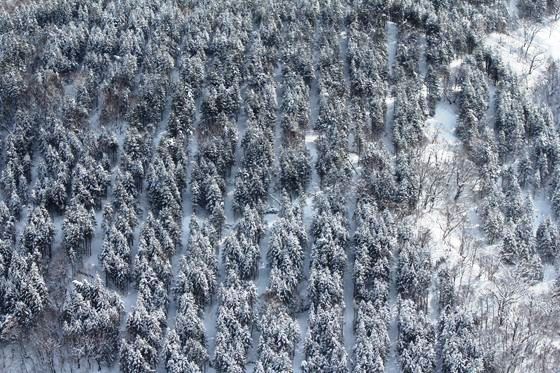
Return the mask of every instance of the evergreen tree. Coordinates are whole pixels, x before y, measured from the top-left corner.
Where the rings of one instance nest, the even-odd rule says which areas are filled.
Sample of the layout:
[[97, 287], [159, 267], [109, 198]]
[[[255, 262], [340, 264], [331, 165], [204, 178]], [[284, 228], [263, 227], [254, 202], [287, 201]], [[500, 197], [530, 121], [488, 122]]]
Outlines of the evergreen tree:
[[117, 294], [108, 290], [103, 285], [98, 277], [95, 282], [91, 284], [87, 281], [74, 281], [72, 290], [65, 302], [63, 309], [63, 329], [64, 335], [73, 348], [73, 355], [78, 359], [83, 357], [104, 362], [110, 365], [115, 359], [118, 351], [118, 339], [121, 316], [124, 310], [122, 302]]
[[549, 217], [540, 224], [537, 230], [536, 235], [536, 249], [541, 258], [544, 262], [553, 262], [558, 254], [558, 239], [559, 241], [558, 231], [556, 226]]
[[439, 325], [440, 345], [442, 361], [442, 372], [484, 372], [481, 348], [476, 337], [476, 328], [475, 321], [470, 315], [458, 310], [456, 311], [445, 311], [440, 318]]

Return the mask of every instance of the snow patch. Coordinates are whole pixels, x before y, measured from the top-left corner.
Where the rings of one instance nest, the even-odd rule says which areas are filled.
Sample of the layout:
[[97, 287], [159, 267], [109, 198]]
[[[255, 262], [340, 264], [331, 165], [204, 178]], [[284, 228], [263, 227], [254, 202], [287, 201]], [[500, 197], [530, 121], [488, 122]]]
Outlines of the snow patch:
[[315, 143], [318, 138], [318, 136], [313, 130], [313, 132], [309, 132], [305, 137], [305, 143], [308, 144]]
[[545, 264], [543, 267], [543, 280], [532, 286], [530, 290], [535, 294], [546, 294], [551, 293], [555, 285], [555, 282], [558, 275], [558, 272], [554, 265], [550, 264]]
[[533, 202], [535, 210], [535, 230], [540, 223], [541, 223], [547, 218], [552, 216], [552, 208], [551, 203], [547, 196], [545, 192], [540, 192], [535, 195]]
[[449, 67], [452, 70], [454, 70], [460, 67], [463, 62], [463, 59], [461, 58], [457, 58], [459, 59], [455, 59], [450, 62]]
[[[525, 22], [521, 22], [518, 28], [507, 34], [494, 32], [488, 36], [484, 44], [492, 51], [502, 58], [512, 71], [524, 80], [528, 88], [533, 88], [541, 81], [546, 68], [548, 59], [560, 60], [560, 20], [555, 21], [550, 19], [541, 24], [533, 24]], [[526, 43], [527, 36], [535, 32], [533, 40], [530, 44]]]
[[396, 57], [398, 34], [398, 29], [397, 25], [393, 22], [389, 21], [386, 25], [387, 44], [388, 60], [388, 67], [389, 75], [392, 76], [393, 74], [393, 68], [395, 61]]
[[432, 145], [443, 147], [456, 146], [460, 145], [460, 142], [455, 133], [458, 118], [458, 114], [454, 106], [445, 101], [439, 101], [436, 105], [435, 115], [427, 120], [426, 125], [425, 132], [429, 140], [433, 141]]
[[395, 153], [395, 149], [393, 141], [393, 130], [394, 110], [395, 98], [389, 95], [392, 93], [388, 93], [388, 95], [385, 100], [386, 105], [385, 120], [384, 128], [383, 143], [390, 153]]

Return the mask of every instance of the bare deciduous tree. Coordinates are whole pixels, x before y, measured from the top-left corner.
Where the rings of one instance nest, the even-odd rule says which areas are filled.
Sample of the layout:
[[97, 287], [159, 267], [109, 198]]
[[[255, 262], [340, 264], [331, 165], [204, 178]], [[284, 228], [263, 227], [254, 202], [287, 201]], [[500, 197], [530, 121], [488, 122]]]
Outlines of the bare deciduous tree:
[[534, 42], [536, 36], [542, 29], [542, 25], [537, 23], [532, 22], [526, 19], [521, 21], [522, 27], [522, 38], [523, 36], [522, 42], [520, 58], [527, 58], [529, 50]]
[[532, 55], [527, 75], [531, 75], [535, 68], [537, 68], [542, 65], [545, 60], [545, 57], [543, 52], [536, 52], [536, 53]]

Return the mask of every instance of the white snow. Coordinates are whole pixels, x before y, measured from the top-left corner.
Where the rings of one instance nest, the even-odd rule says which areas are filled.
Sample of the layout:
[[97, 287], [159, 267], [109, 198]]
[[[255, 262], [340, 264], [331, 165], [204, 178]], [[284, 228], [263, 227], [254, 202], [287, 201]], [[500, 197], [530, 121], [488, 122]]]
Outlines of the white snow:
[[95, 212], [95, 216], [96, 226], [93, 239], [91, 245], [91, 254], [89, 257], [85, 257], [83, 261], [84, 271], [89, 274], [93, 277], [97, 274], [103, 279], [102, 273], [103, 271], [98, 258], [101, 252], [104, 238], [104, 233], [101, 225], [103, 220], [102, 213], [102, 209]]
[[61, 249], [63, 238], [64, 237], [63, 232], [63, 226], [64, 218], [61, 216], [56, 216], [54, 217], [53, 218], [53, 223], [55, 235], [54, 236], [52, 247], [53, 257], [55, 252]]
[[[136, 305], [137, 295], [137, 290], [132, 288], [128, 290], [127, 294], [121, 297], [124, 307], [124, 311], [126, 315], [130, 314], [135, 306]], [[122, 329], [123, 330], [125, 330], [125, 325], [127, 324], [123, 322]]]
[[554, 265], [550, 264], [545, 264], [543, 269], [544, 275], [542, 281], [532, 286], [531, 291], [535, 294], [545, 294], [550, 293], [553, 289], [556, 280], [558, 275], [558, 272]]
[[518, 8], [517, 8], [519, 0], [509, 0], [507, 5], [508, 13], [512, 19], [516, 19], [518, 16]]
[[[230, 177], [226, 179], [226, 191], [224, 197], [224, 207], [225, 217], [224, 228], [222, 234], [222, 240], [219, 246], [218, 261], [218, 283], [222, 284], [225, 277], [225, 271], [223, 259], [223, 247], [224, 239], [230, 235], [235, 226], [236, 218], [235, 214], [233, 210], [234, 181], [240, 167], [242, 154], [241, 141], [246, 131], [246, 114], [241, 114], [238, 123], [239, 137], [235, 152], [235, 158]], [[206, 309], [204, 317], [204, 324], [206, 332], [207, 350], [211, 360], [214, 358], [215, 350], [216, 336], [217, 332], [216, 328], [219, 303], [217, 299]], [[206, 370], [209, 372], [215, 371], [210, 367]]]
[[72, 99], [75, 99], [77, 94], [76, 84], [77, 82], [78, 81], [74, 80], [72, 82], [68, 84], [64, 84], [63, 88], [64, 92], [64, 95]]
[[533, 204], [535, 209], [535, 230], [539, 224], [549, 217], [552, 217], [552, 209], [551, 202], [544, 191], [541, 191], [534, 196]]
[[[455, 131], [457, 124], [458, 114], [454, 105], [450, 104], [445, 100], [440, 100], [436, 105], [435, 113], [433, 117], [428, 118], [424, 131], [425, 135], [428, 140], [424, 153], [424, 162], [431, 161], [437, 157], [442, 162], [450, 162], [460, 148], [460, 142], [456, 136]], [[448, 201], [441, 201], [438, 206], [427, 211], [421, 211], [418, 220], [418, 225], [420, 228], [429, 229], [432, 236], [433, 244], [431, 249], [432, 263], [434, 263], [440, 258], [444, 257], [452, 263], [456, 262], [458, 254], [454, 248], [459, 244], [457, 235], [451, 235], [444, 240], [444, 236], [443, 225], [445, 220], [443, 208]]]
[[320, 74], [317, 67], [319, 62], [320, 52], [318, 47], [319, 25], [317, 24], [314, 32], [312, 60], [314, 68], [314, 77], [311, 83], [309, 97], [309, 116], [310, 120], [309, 125], [305, 132], [305, 145], [306, 149], [310, 155], [311, 177], [304, 199], [303, 212], [303, 220], [309, 239], [304, 255], [303, 279], [299, 287], [298, 293], [302, 308], [296, 314], [296, 321], [300, 330], [300, 338], [295, 348], [293, 360], [293, 368], [294, 372], [301, 372], [301, 364], [304, 358], [304, 348], [308, 330], [309, 311], [306, 305], [303, 303], [307, 301], [308, 282], [310, 274], [310, 265], [312, 242], [311, 228], [313, 219], [313, 197], [320, 192], [320, 178], [315, 167], [318, 157], [317, 143], [318, 135], [314, 129], [316, 123], [318, 119], [320, 98], [319, 86]]
[[[310, 144], [314, 144], [318, 138], [318, 135], [313, 130], [309, 130], [305, 137], [305, 141], [306, 145]], [[311, 146], [313, 145], [308, 145]]]
[[[390, 342], [388, 355], [385, 364], [385, 373], [396, 373], [400, 372], [400, 366], [398, 360], [397, 344], [398, 342], [398, 306], [397, 277], [398, 257], [399, 255], [398, 248], [396, 244], [392, 253], [391, 262], [389, 292], [388, 305], [390, 313], [390, 323], [388, 332]], [[386, 106], [384, 136], [383, 134], [383, 142], [385, 146], [391, 153], [395, 152], [393, 140], [393, 128], [395, 97], [390, 86], [385, 99]], [[393, 78], [393, 68], [395, 61], [397, 48], [398, 34], [398, 29], [396, 24], [392, 22], [387, 22], [386, 29], [388, 60], [387, 62], [388, 66], [389, 77]]]
[[455, 134], [455, 131], [457, 123], [458, 115], [454, 106], [445, 101], [439, 101], [436, 105], [435, 115], [427, 120], [425, 131], [426, 135], [430, 141], [436, 138], [436, 140], [431, 145], [443, 148], [457, 146], [461, 143]]
[[[491, 51], [501, 56], [503, 60], [511, 69], [515, 73], [526, 83], [528, 88], [532, 88], [541, 81], [543, 74], [546, 69], [548, 59], [560, 60], [560, 20], [555, 21], [551, 18], [539, 25], [532, 23], [520, 22], [517, 29], [512, 30], [508, 34], [502, 33], [492, 33], [486, 39], [485, 44]], [[523, 48], [526, 39], [525, 35], [529, 34], [536, 29], [535, 37], [529, 48]], [[534, 65], [531, 72], [531, 64], [534, 57]]]
[[100, 124], [100, 120], [101, 114], [103, 110], [105, 99], [104, 95], [100, 93], [98, 95], [98, 104], [94, 111], [90, 114], [89, 121], [90, 127], [95, 128], [101, 128]]
[[386, 148], [392, 153], [396, 152], [395, 151], [393, 140], [393, 125], [394, 113], [395, 99], [389, 90], [385, 99], [386, 106], [384, 131], [383, 142]]
[[[320, 78], [319, 73], [315, 67], [315, 77], [312, 82], [310, 91], [309, 100], [310, 123], [308, 128], [305, 133], [305, 146], [310, 155], [311, 175], [310, 185], [307, 192], [311, 194], [317, 192], [320, 188], [320, 183], [319, 176], [317, 173], [315, 165], [318, 158], [317, 142], [318, 136], [314, 129], [315, 124], [318, 119], [319, 111], [319, 102], [320, 98], [319, 89], [319, 84], [318, 82]], [[317, 66], [319, 55], [315, 51], [313, 57], [315, 66]]]
[[393, 67], [395, 62], [397, 47], [398, 33], [398, 29], [397, 25], [393, 22], [389, 21], [386, 25], [387, 42], [388, 62], [388, 67], [389, 75], [392, 76], [393, 74]]
[[[345, 349], [348, 356], [348, 367], [351, 368], [352, 362], [352, 354], [355, 340], [354, 331], [354, 280], [353, 276], [354, 270], [354, 243], [351, 241], [347, 248], [346, 252], [347, 256], [344, 274], [344, 315], [343, 313], [344, 325], [343, 332]], [[351, 182], [347, 192], [347, 200], [346, 204], [347, 210], [348, 232], [350, 238], [353, 238], [356, 228], [355, 222], [353, 218], [356, 204], [356, 194], [355, 187], [358, 176], [357, 168], [359, 160], [359, 155], [355, 153], [350, 152], [348, 158], [353, 169]], [[347, 55], [348, 47], [348, 39], [345, 32], [345, 37], [342, 42], [342, 50], [344, 59], [345, 83], [346, 91], [350, 94], [350, 79]], [[354, 135], [356, 132], [355, 123], [351, 123], [351, 128], [348, 145], [348, 151], [353, 151], [354, 139]]]
[[[355, 337], [354, 334], [354, 302], [353, 298], [354, 292], [354, 283], [353, 274], [354, 264], [353, 266], [354, 259], [352, 251], [348, 251], [347, 260], [344, 276], [344, 313], [343, 317], [344, 321], [344, 327], [343, 331], [345, 348], [349, 358], [348, 362], [350, 366]], [[350, 237], [352, 237], [356, 227], [352, 224], [349, 231]], [[353, 212], [353, 205], [350, 204], [351, 208], [349, 208], [349, 217]]]
[[[348, 368], [351, 368], [352, 362], [352, 354], [355, 340], [354, 333], [354, 302], [353, 298], [354, 292], [354, 281], [353, 277], [354, 269], [354, 248], [352, 240], [346, 250], [347, 258], [344, 273], [344, 310], [343, 317], [344, 323], [343, 332], [344, 344], [346, 352], [348, 356]], [[358, 174], [356, 170], [360, 156], [354, 152], [355, 135], [357, 131], [355, 122], [351, 120], [348, 141], [348, 159], [354, 171], [352, 174], [352, 180], [347, 191], [347, 200], [346, 205], [347, 209], [348, 231], [349, 237], [352, 239], [356, 228], [353, 217], [356, 204], [356, 198], [355, 187]], [[349, 100], [351, 87], [350, 80], [350, 70], [348, 56], [348, 32], [344, 30], [341, 34], [340, 45], [340, 52], [343, 63], [345, 89], [347, 94], [346, 99], [348, 108], [352, 107]]]
[[420, 52], [418, 68], [421, 80], [424, 80], [427, 74], [427, 62], [426, 45], [427, 47], [426, 35], [422, 34], [424, 35], [421, 35], [420, 43]]
[[451, 61], [449, 65], [450, 70], [454, 70], [460, 67], [463, 62], [463, 59], [459, 58]]
[[[394, 111], [395, 99], [392, 87], [388, 87], [387, 95], [385, 99], [386, 107], [384, 129], [383, 144], [384, 142], [386, 148], [393, 154], [395, 151], [393, 140], [393, 127]], [[396, 23], [388, 21], [386, 25], [387, 51], [388, 54], [387, 59], [387, 67], [390, 79], [389, 79], [390, 83], [393, 77], [393, 68], [396, 57], [398, 37], [398, 29]]]
[[319, 86], [320, 74], [317, 66], [319, 62], [320, 54], [318, 48], [315, 48], [312, 55], [314, 66], [314, 77], [312, 80], [310, 88], [309, 97], [310, 101], [309, 106], [310, 129], [314, 129], [314, 128], [319, 116], [320, 98]]
[[311, 252], [313, 243], [311, 231], [314, 213], [313, 206], [313, 199], [316, 194], [320, 193], [320, 182], [319, 177], [314, 166], [317, 158], [317, 151], [315, 142], [318, 136], [313, 131], [305, 137], [306, 147], [311, 154], [312, 173], [311, 180], [307, 188], [305, 197], [302, 201], [302, 206], [303, 220], [308, 238], [304, 253], [303, 273], [302, 280], [298, 288], [298, 298], [300, 303], [295, 316], [300, 333], [300, 337], [296, 345], [293, 358], [293, 372], [301, 372], [301, 364], [304, 358], [304, 353], [305, 339], [307, 335], [308, 329], [309, 309], [307, 308], [308, 292], [308, 281], [310, 276], [311, 256]]
[[[466, 218], [466, 228], [471, 235], [482, 242], [480, 250], [469, 257], [460, 255], [461, 229], [445, 237], [442, 225], [445, 218], [443, 209], [448, 200], [442, 200], [432, 210], [419, 212], [416, 220], [417, 228], [429, 228], [432, 234], [431, 257], [433, 263], [445, 257], [450, 265], [461, 267], [466, 276], [457, 281], [473, 285], [475, 297], [495, 285], [481, 274], [480, 258], [497, 255], [499, 245], [489, 245], [483, 242], [478, 215], [475, 206], [461, 212]], [[524, 27], [521, 23], [518, 28], [507, 33], [492, 33], [485, 41], [486, 46], [500, 55], [513, 72], [523, 78], [529, 88], [534, 87], [542, 78], [548, 58], [560, 60], [560, 22], [549, 19], [540, 27], [528, 52], [522, 51]], [[424, 155], [437, 154], [449, 162], [461, 150], [461, 143], [455, 135], [458, 116], [456, 106], [443, 99], [436, 106], [435, 115], [426, 121], [425, 134], [428, 141]], [[317, 143], [319, 136], [314, 128], [319, 118], [320, 95], [319, 88], [320, 73], [316, 67], [309, 94], [309, 127], [305, 130], [304, 144], [310, 155], [312, 168], [310, 182], [302, 201], [304, 227], [310, 232], [313, 219], [313, 197], [321, 192], [320, 178], [315, 167], [318, 157]], [[391, 317], [389, 328], [390, 348], [385, 372], [400, 372], [397, 347], [398, 333], [397, 317], [398, 313], [397, 268], [399, 249], [395, 247], [391, 263], [389, 302]], [[295, 315], [301, 334], [293, 359], [294, 371], [299, 372], [304, 355], [304, 344], [308, 329], [308, 311], [306, 307], [312, 242], [311, 238], [305, 252], [303, 281], [298, 290], [302, 305]], [[350, 362], [354, 343], [353, 261], [352, 250], [348, 250], [348, 258], [344, 276], [344, 343]], [[247, 129], [247, 115], [243, 110], [238, 121], [239, 136], [232, 173], [227, 179], [224, 205], [226, 219], [223, 237], [231, 234], [237, 220], [233, 210], [234, 180], [241, 163], [240, 143]], [[264, 216], [266, 233], [260, 245], [261, 258], [258, 277], [255, 282], [259, 299], [255, 312], [263, 305], [270, 272], [266, 255], [270, 230], [277, 218], [277, 212], [272, 212]], [[95, 212], [96, 226], [90, 256], [84, 258], [82, 271], [86, 275], [104, 277], [98, 258], [103, 245], [102, 210]], [[386, 22], [387, 68], [391, 83], [394, 79], [394, 69], [398, 45], [399, 29], [393, 21]], [[383, 143], [391, 153], [395, 152], [392, 135], [395, 106], [394, 87], [390, 86], [385, 97], [386, 110]], [[215, 351], [216, 321], [219, 303], [216, 299], [205, 309], [203, 320], [206, 331], [209, 357], [213, 358]], [[529, 288], [534, 295], [550, 293], [559, 271], [554, 265], [544, 264], [544, 279]], [[543, 191], [534, 194], [535, 226], [552, 215], [551, 202]], [[183, 193], [182, 242], [187, 242], [193, 210], [190, 186]], [[52, 258], [65, 255], [61, 249], [63, 237], [63, 217], [54, 217], [55, 235]], [[344, 78], [347, 92], [350, 86], [349, 67], [345, 57], [348, 52], [348, 30], [340, 32], [340, 54], [344, 61]], [[434, 270], [429, 293], [429, 315], [433, 323], [437, 322], [439, 315], [437, 307], [437, 284]], [[138, 203], [143, 212], [138, 225], [134, 231], [134, 245], [132, 257], [136, 255], [140, 230], [149, 208], [145, 190], [139, 197]], [[282, 143], [281, 112], [278, 108], [274, 133], [275, 168], [277, 167]], [[164, 133], [171, 109], [171, 97], [167, 97], [162, 119], [154, 137], [153, 145], [157, 146]], [[494, 125], [496, 86], [489, 81], [489, 107], [485, 119], [489, 126]], [[131, 286], [121, 295], [127, 316], [133, 309], [137, 299], [137, 291]], [[101, 127], [100, 120], [105, 98], [100, 92], [97, 107], [90, 113], [89, 124], [92, 128]], [[277, 105], [281, 104], [283, 65], [279, 63], [274, 73]], [[356, 230], [352, 218], [356, 204], [350, 187], [347, 209], [350, 238]], [[198, 151], [198, 140], [195, 133], [189, 143], [189, 163], [187, 169], [187, 180], [191, 178], [193, 158]], [[421, 79], [425, 78], [427, 69], [424, 35], [420, 41], [419, 71]], [[359, 156], [353, 148], [354, 132], [350, 130], [348, 160], [352, 166], [359, 169]], [[258, 332], [254, 332], [247, 370], [251, 370], [257, 354]], [[73, 99], [76, 95], [76, 80], [63, 86], [65, 96]], [[271, 185], [269, 207], [279, 200], [279, 193], [273, 189], [277, 181], [275, 176]], [[314, 36], [313, 63], [317, 67], [319, 59], [318, 35]], [[170, 303], [167, 324], [173, 328], [175, 320], [174, 302]], [[450, 63], [449, 68], [452, 75], [461, 67], [463, 60], [459, 58]], [[221, 244], [218, 255], [220, 284], [224, 278]], [[517, 0], [509, 0], [508, 8], [511, 15], [517, 17]], [[86, 367], [77, 370], [65, 362], [59, 365], [61, 371], [85, 371]], [[27, 209], [17, 225], [18, 238], [25, 225]], [[177, 273], [181, 249], [172, 259], [173, 273]], [[200, 122], [200, 107], [202, 100], [198, 96], [195, 126]], [[5, 365], [7, 359], [17, 360], [3, 355], [0, 369], [17, 369]], [[32, 171], [32, 186], [37, 179], [37, 165], [34, 161]], [[181, 78], [175, 68], [171, 73], [171, 81], [176, 82]], [[123, 144], [125, 130], [117, 133], [119, 145]], [[121, 331], [126, 332], [126, 315], [122, 320]], [[534, 56], [536, 65], [529, 75], [530, 65]], [[351, 185], [355, 186], [357, 173], [353, 172]], [[29, 364], [22, 359], [21, 370]], [[459, 88], [455, 84], [450, 90], [455, 93]], [[117, 371], [117, 367], [100, 371]], [[126, 128], [126, 123], [119, 123], [121, 129]], [[214, 372], [213, 368], [207, 367], [206, 372]], [[420, 88], [427, 94], [426, 85]], [[14, 0], [5, 0], [9, 5]], [[10, 350], [2, 351], [7, 355]]]
[[493, 129], [495, 128], [496, 102], [496, 86], [489, 78], [487, 82], [488, 86], [488, 108], [485, 117], [485, 119], [489, 126]]
[[274, 138], [274, 147], [275, 163], [278, 168], [282, 138], [282, 128], [281, 124], [282, 116], [282, 112], [280, 108], [282, 102], [283, 90], [282, 84], [283, 76], [283, 67], [281, 63], [279, 63], [276, 69], [274, 78], [276, 85], [275, 89], [276, 97], [276, 103], [277, 107], [275, 123]]
[[[215, 349], [216, 328], [216, 324], [218, 309], [218, 300], [215, 298], [211, 305], [205, 309], [203, 322], [205, 330], [205, 335], [207, 344], [207, 348], [208, 356], [213, 360]], [[212, 372], [215, 370], [209, 366], [207, 370], [208, 372]]]
[[390, 343], [388, 355], [385, 365], [385, 373], [399, 373], [401, 369], [398, 360], [398, 353], [397, 349], [398, 339], [398, 296], [397, 285], [398, 265], [399, 249], [397, 245], [393, 245], [392, 257], [391, 257], [390, 280], [389, 289], [388, 304], [390, 315], [390, 322], [388, 331]]
[[[260, 312], [265, 309], [266, 300], [265, 296], [269, 281], [270, 275], [270, 268], [267, 253], [270, 242], [270, 236], [273, 227], [278, 218], [279, 207], [274, 209], [275, 204], [279, 205], [282, 197], [280, 193], [275, 189], [279, 182], [279, 176], [276, 172], [272, 178], [269, 189], [268, 205], [269, 209], [263, 217], [265, 234], [259, 243], [260, 255], [260, 259], [258, 267], [258, 274], [255, 283], [257, 291], [257, 302], [254, 306], [254, 311], [257, 316], [257, 321], [260, 317]], [[274, 73], [276, 101], [277, 106], [273, 141], [274, 159], [273, 169], [279, 170], [280, 164], [280, 158], [282, 143], [282, 115], [281, 106], [283, 94], [283, 88], [282, 84], [283, 76], [283, 71], [282, 64], [279, 62]], [[257, 328], [253, 328], [252, 337], [252, 344], [248, 354], [246, 372], [253, 372], [258, 356], [258, 347], [260, 336], [260, 332]]]
[[[458, 292], [463, 292], [465, 309], [475, 312], [479, 311], [479, 299], [496, 291], [498, 285], [496, 280], [507, 276], [510, 267], [500, 267], [493, 278], [488, 278], [488, 274], [482, 270], [482, 260], [488, 260], [499, 264], [499, 244], [489, 245], [484, 238], [484, 234], [480, 230], [480, 222], [472, 194], [472, 189], [464, 194], [466, 209], [453, 212], [465, 215], [464, 229], [458, 229], [444, 238], [443, 224], [445, 220], [444, 209], [451, 201], [441, 200], [432, 210], [419, 212], [417, 227], [430, 229], [432, 240], [430, 248], [433, 265], [439, 258], [445, 258], [452, 271], [457, 275], [455, 284]], [[437, 104], [435, 115], [426, 122], [425, 134], [429, 140], [424, 156], [431, 154], [438, 154], [442, 157], [451, 160], [461, 149], [461, 144], [454, 134], [458, 117], [456, 107], [446, 101], [441, 101]], [[554, 265], [545, 264], [544, 269], [544, 279], [528, 289], [534, 296], [549, 294], [553, 287], [557, 276], [557, 270]], [[547, 217], [551, 216], [550, 202], [545, 193], [539, 192], [534, 195], [535, 219], [535, 227]], [[429, 291], [429, 317], [435, 325], [439, 316], [437, 301], [437, 284], [435, 277], [435, 271]], [[496, 87], [489, 83], [489, 105], [485, 119], [490, 127], [494, 125]], [[455, 60], [449, 68], [454, 75], [462, 60]], [[387, 371], [391, 371], [395, 363], [390, 359]], [[391, 323], [390, 334], [397, 333], [392, 329], [396, 327]], [[466, 237], [466, 241], [461, 240]]]
[[355, 153], [350, 153], [349, 155], [349, 159], [350, 163], [354, 166], [358, 166], [357, 165], [359, 161], [359, 155]]

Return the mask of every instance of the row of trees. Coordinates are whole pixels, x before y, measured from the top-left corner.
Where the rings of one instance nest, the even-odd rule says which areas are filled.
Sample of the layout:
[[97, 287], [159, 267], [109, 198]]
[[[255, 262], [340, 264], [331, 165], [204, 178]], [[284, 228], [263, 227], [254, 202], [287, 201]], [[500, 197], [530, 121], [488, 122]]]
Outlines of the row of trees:
[[175, 328], [168, 333], [165, 344], [165, 365], [169, 373], [175, 373], [187, 371], [202, 371], [209, 360], [203, 319], [205, 307], [210, 305], [216, 294], [218, 283], [218, 265], [216, 255], [217, 250], [216, 235], [215, 231], [210, 224], [202, 225], [197, 218], [193, 216], [189, 228], [190, 234], [187, 246], [186, 255], [181, 259], [180, 269], [175, 282], [174, 291], [177, 310]]
[[373, 203], [360, 199], [354, 217], [357, 221], [357, 228], [354, 238], [354, 300], [356, 304], [354, 327], [354, 331], [356, 338], [353, 350], [353, 372], [363, 371], [380, 372], [385, 371], [385, 363], [388, 355], [390, 342], [388, 332], [390, 321], [389, 302], [389, 294], [391, 283], [391, 264], [396, 243], [392, 216], [388, 211], [380, 212]]
[[[529, 193], [543, 190], [555, 215], [560, 210], [557, 133], [551, 112], [527, 99], [503, 63], [479, 47], [485, 32], [505, 30], [505, 1], [333, 1], [327, 4], [280, 1], [271, 3], [132, 0], [120, 1], [47, 0], [0, 15], [0, 124], [3, 132], [0, 219], [0, 332], [3, 339], [20, 338], [49, 305], [45, 277], [65, 284], [66, 278], [53, 278], [52, 261], [61, 244], [73, 269], [69, 278], [85, 271], [81, 262], [98, 248], [105, 284], [80, 281], [71, 285], [63, 311], [65, 341], [74, 356], [112, 365], [119, 348], [122, 371], [156, 371], [161, 355], [168, 372], [203, 371], [208, 364], [223, 372], [244, 370], [251, 347], [257, 349], [257, 372], [291, 371], [299, 340], [304, 340], [304, 371], [383, 371], [393, 342], [397, 345], [396, 358], [404, 371], [434, 370], [439, 363], [443, 371], [481, 371], [480, 322], [463, 308], [464, 296], [443, 265], [437, 270], [438, 312], [428, 307], [435, 270], [429, 254], [430, 245], [414, 228], [416, 214], [437, 204], [423, 169], [424, 124], [442, 98], [459, 108], [458, 135], [477, 171], [483, 230], [500, 253], [500, 265], [517, 270], [523, 280], [536, 281], [543, 277], [543, 265], [554, 263], [558, 254], [556, 217], [536, 223]], [[131, 282], [139, 295], [126, 323], [126, 333], [118, 331], [122, 309], [117, 295], [104, 287], [124, 292]], [[521, 16], [538, 17], [555, 9], [555, 2], [520, 2]], [[321, 190], [314, 202], [316, 216], [310, 220], [307, 194], [312, 175], [319, 175]], [[352, 362], [343, 333], [349, 307], [354, 311]], [[354, 304], [344, 304], [344, 279], [347, 266], [353, 269]], [[258, 265], [265, 260], [271, 269], [263, 296], [257, 299], [256, 278], [267, 274]], [[176, 274], [171, 261], [180, 246], [184, 230], [189, 242]], [[305, 223], [312, 220], [310, 274], [304, 266], [308, 240]], [[203, 327], [218, 303], [216, 339]], [[389, 20], [398, 34], [395, 57], [387, 48]], [[354, 210], [351, 194], [356, 190], [358, 199], [354, 220], [358, 230], [352, 238], [348, 210]], [[309, 302], [309, 333], [300, 336], [295, 318], [303, 319]], [[457, 75], [447, 68], [453, 59], [467, 54]], [[174, 327], [166, 331], [170, 303], [177, 309]], [[389, 325], [396, 320], [398, 340], [389, 341]], [[498, 349], [483, 332], [488, 356]], [[195, 214], [183, 220], [183, 209], [192, 202]], [[56, 240], [58, 223], [63, 220], [62, 241]], [[512, 356], [509, 352], [495, 355], [497, 363]], [[260, 257], [262, 244], [268, 245], [267, 259]], [[102, 233], [95, 229], [102, 211]], [[267, 233], [264, 220], [275, 220]], [[512, 341], [510, 329], [501, 340]], [[467, 192], [457, 184], [456, 196]], [[487, 312], [500, 307], [492, 301]]]

